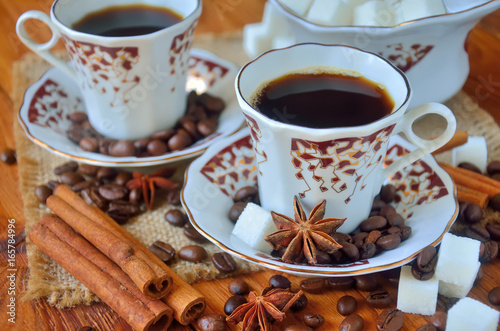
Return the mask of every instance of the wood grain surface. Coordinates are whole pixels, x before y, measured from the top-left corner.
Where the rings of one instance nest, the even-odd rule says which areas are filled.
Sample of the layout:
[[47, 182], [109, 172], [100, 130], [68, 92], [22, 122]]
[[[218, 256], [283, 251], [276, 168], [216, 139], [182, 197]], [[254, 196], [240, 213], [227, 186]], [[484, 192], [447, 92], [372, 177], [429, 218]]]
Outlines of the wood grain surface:
[[[43, 300], [35, 301], [21, 301], [27, 275], [28, 263], [23, 243], [18, 244], [15, 265], [15, 296], [9, 295], [10, 285], [8, 277], [11, 273], [5, 262], [7, 258], [6, 250], [7, 226], [9, 219], [15, 219], [16, 232], [21, 238], [25, 222], [22, 210], [22, 203], [18, 189], [17, 166], [0, 163], [0, 330], [77, 330], [83, 326], [91, 326], [99, 330], [130, 330], [129, 326], [103, 303], [90, 306], [81, 306], [64, 310], [50, 306]], [[500, 15], [500, 10], [486, 17], [471, 33], [468, 47], [471, 65], [470, 76], [463, 88], [471, 96], [500, 123]], [[1, 0], [0, 8], [0, 149], [15, 146], [12, 130], [14, 120], [11, 96], [12, 80], [11, 73], [12, 63], [22, 57], [28, 51], [18, 39], [15, 33], [15, 23], [20, 14], [28, 10], [37, 9], [48, 13], [52, 0], [31, 0], [15, 1]], [[196, 34], [211, 32], [216, 33], [240, 29], [243, 25], [261, 20], [264, 0], [204, 0], [203, 12]], [[375, 320], [380, 311], [368, 307], [364, 300], [367, 293], [355, 290], [344, 292], [327, 292], [323, 294], [309, 295], [309, 304], [306, 312], [315, 312], [324, 315], [326, 320], [325, 325], [319, 330], [336, 330], [343, 317], [336, 312], [336, 302], [342, 295], [349, 294], [355, 296], [360, 304], [357, 312], [365, 318], [367, 330], [375, 330]], [[227, 285], [230, 279], [209, 282], [202, 282], [194, 286], [207, 297], [209, 312], [223, 313], [224, 302], [229, 296]], [[490, 289], [500, 284], [500, 260], [485, 266], [485, 278], [472, 291], [470, 296], [487, 303], [487, 294]], [[275, 272], [266, 271], [243, 277], [253, 289], [259, 291], [266, 286], [268, 280]], [[406, 314], [404, 330], [414, 330], [430, 321], [429, 317]], [[41, 27], [39, 23], [31, 22], [26, 28], [33, 33], [36, 40], [47, 40], [50, 35], [46, 28]], [[7, 304], [11, 297], [15, 298], [16, 324], [8, 323]], [[290, 314], [286, 324], [300, 322], [302, 313]], [[191, 328], [174, 324], [169, 330], [191, 330]], [[290, 277], [296, 290], [301, 278]], [[275, 330], [284, 329], [285, 324], [275, 325]]]

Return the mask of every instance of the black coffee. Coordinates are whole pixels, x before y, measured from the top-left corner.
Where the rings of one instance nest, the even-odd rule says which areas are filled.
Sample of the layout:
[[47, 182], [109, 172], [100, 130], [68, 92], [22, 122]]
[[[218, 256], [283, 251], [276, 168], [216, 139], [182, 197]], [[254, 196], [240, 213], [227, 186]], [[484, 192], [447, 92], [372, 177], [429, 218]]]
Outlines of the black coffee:
[[152, 33], [175, 24], [183, 19], [181, 15], [171, 10], [164, 8], [138, 4], [127, 6], [116, 6], [97, 11], [87, 15], [77, 22], [73, 24], [72, 28], [78, 31], [90, 34], [96, 35], [113, 37], [134, 36]]
[[252, 101], [252, 106], [260, 112], [268, 117], [284, 123], [316, 128], [351, 127], [371, 123], [391, 113], [394, 106], [394, 102], [386, 90], [382, 88], [376, 83], [363, 77], [346, 76], [339, 74], [325, 72], [323, 73], [294, 73], [283, 76], [270, 82], [257, 92], [255, 97]]

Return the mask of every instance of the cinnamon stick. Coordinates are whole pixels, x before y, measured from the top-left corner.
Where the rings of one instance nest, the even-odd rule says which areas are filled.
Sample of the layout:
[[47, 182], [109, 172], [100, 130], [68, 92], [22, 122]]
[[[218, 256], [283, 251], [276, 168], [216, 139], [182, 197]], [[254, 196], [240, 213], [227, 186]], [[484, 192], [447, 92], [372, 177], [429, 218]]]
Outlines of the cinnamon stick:
[[159, 300], [152, 301], [143, 296], [139, 290], [126, 274], [99, 251], [63, 222], [55, 216], [49, 215], [43, 218], [32, 227], [29, 234], [31, 241], [45, 253], [87, 287], [131, 325], [134, 330], [166, 330], [172, 321], [172, 310]]
[[112, 232], [89, 219], [63, 200], [57, 196], [53, 195], [46, 200], [46, 205], [69, 225], [90, 242], [105, 255], [122, 269], [134, 282], [141, 291], [150, 299], [159, 299], [167, 294], [170, 289], [171, 283], [171, 278], [157, 264], [145, 262], [149, 259], [140, 250], [134, 250], [130, 244], [119, 238]]
[[457, 185], [461, 185], [471, 189], [487, 194], [490, 199], [495, 195], [500, 193], [500, 182], [478, 173], [465, 169], [457, 167], [452, 166], [448, 164], [442, 163], [438, 164], [450, 175]]
[[459, 202], [463, 202], [470, 203], [478, 205], [482, 208], [484, 209], [487, 207], [488, 201], [488, 195], [486, 194], [461, 185], [457, 185], [457, 198]]
[[67, 186], [60, 185], [55, 189], [54, 194], [59, 197], [89, 219], [107, 229], [113, 233], [119, 238], [129, 243], [134, 249], [142, 251], [154, 263], [160, 266], [172, 279], [172, 288], [168, 295], [161, 299], [174, 310], [174, 318], [183, 325], [188, 325], [198, 317], [203, 314], [206, 306], [205, 299], [200, 292], [199, 292], [165, 264], [134, 237], [102, 211], [95, 207], [89, 205]]
[[436, 155], [454, 148], [465, 144], [468, 140], [468, 134], [466, 130], [462, 130], [460, 131], [456, 131], [452, 138], [444, 145], [438, 149], [433, 152], [432, 151], [432, 155]]

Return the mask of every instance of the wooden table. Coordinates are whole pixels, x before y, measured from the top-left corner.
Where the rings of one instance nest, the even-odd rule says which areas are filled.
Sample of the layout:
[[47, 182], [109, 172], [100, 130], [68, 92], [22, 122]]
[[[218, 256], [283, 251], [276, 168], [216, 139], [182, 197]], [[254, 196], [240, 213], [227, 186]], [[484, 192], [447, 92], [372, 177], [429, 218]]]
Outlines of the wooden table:
[[[64, 310], [49, 306], [44, 300], [33, 302], [21, 302], [22, 294], [28, 274], [26, 254], [21, 244], [16, 258], [16, 323], [12, 324], [7, 321], [6, 306], [9, 295], [8, 272], [4, 262], [6, 255], [5, 248], [1, 251], [0, 278], [0, 330], [77, 330], [82, 326], [91, 326], [100, 330], [130, 330], [129, 326], [103, 303], [87, 307], [80, 307]], [[469, 45], [471, 72], [464, 89], [471, 96], [500, 123], [500, 66], [498, 62], [500, 55], [500, 10], [484, 19], [471, 33]], [[12, 126], [15, 119], [11, 94], [12, 83], [11, 71], [12, 63], [20, 58], [27, 50], [16, 37], [15, 30], [15, 23], [20, 14], [32, 8], [48, 12], [52, 0], [34, 0], [12, 1], [3, 0], [0, 4], [0, 99], [0, 149], [7, 147], [14, 148], [15, 144], [12, 132]], [[230, 31], [240, 29], [244, 24], [259, 21], [262, 14], [264, 0], [243, 1], [239, 0], [204, 0], [204, 9], [197, 33]], [[7, 220], [15, 219], [16, 233], [20, 234], [24, 228], [25, 220], [23, 215], [21, 198], [17, 186], [18, 178], [16, 165], [7, 165], [0, 162], [0, 239], [4, 244], [7, 237]], [[374, 330], [376, 317], [380, 311], [369, 308], [364, 301], [366, 293], [350, 290], [346, 292], [330, 292], [319, 295], [308, 295], [310, 301], [306, 312], [316, 312], [325, 316], [326, 321], [321, 330], [336, 330], [343, 317], [336, 313], [336, 302], [342, 295], [349, 294], [355, 296], [360, 304], [357, 312], [364, 317], [367, 330]], [[223, 313], [223, 305], [229, 294], [227, 287], [229, 279], [199, 283], [194, 286], [207, 297], [208, 311]], [[500, 271], [500, 260], [485, 267], [485, 277], [472, 291], [470, 296], [487, 303], [487, 293], [492, 287], [500, 285], [500, 281], [496, 279]], [[268, 279], [276, 272], [266, 271], [244, 277], [253, 289], [259, 290], [266, 286]], [[428, 317], [406, 314], [404, 330], [413, 330], [429, 321]], [[37, 40], [47, 40], [48, 32], [35, 26]], [[291, 314], [288, 323], [300, 321], [301, 313]], [[191, 330], [189, 328], [173, 325], [170, 330]], [[300, 279], [295, 277], [290, 277], [296, 290]]]

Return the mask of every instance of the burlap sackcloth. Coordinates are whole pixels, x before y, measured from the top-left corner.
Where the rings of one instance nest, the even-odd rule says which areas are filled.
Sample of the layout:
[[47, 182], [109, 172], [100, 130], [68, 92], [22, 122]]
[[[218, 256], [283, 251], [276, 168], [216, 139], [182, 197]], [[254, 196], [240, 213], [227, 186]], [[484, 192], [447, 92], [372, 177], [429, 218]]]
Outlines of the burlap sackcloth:
[[[68, 307], [80, 304], [90, 304], [99, 300], [95, 295], [31, 243], [28, 238], [27, 252], [29, 261], [30, 275], [24, 299], [37, 299], [45, 296], [49, 303], [61, 307]], [[45, 150], [31, 142], [25, 135], [19, 124], [15, 120], [14, 129], [18, 161], [20, 189], [23, 201], [26, 220], [26, 232], [44, 214], [50, 212], [33, 194], [36, 186], [56, 178], [52, 171], [57, 166], [68, 161]], [[467, 130], [469, 135], [486, 137], [489, 151], [489, 159], [500, 159], [500, 130], [490, 115], [478, 107], [465, 93], [461, 92], [446, 103], [456, 115], [459, 130]], [[182, 229], [170, 225], [164, 221], [164, 213], [173, 207], [164, 202], [158, 204], [154, 210], [144, 213], [129, 221], [124, 227], [141, 242], [147, 246], [158, 239], [168, 243], [178, 249], [193, 242], [183, 236]], [[14, 64], [13, 85], [14, 110], [16, 114], [22, 104], [25, 90], [38, 79], [51, 66], [33, 54], [27, 54], [22, 60]], [[248, 59], [242, 48], [241, 33], [234, 34], [196, 37], [194, 47], [208, 50], [223, 58], [240, 65], [244, 64]], [[229, 275], [219, 273], [210, 260], [199, 263], [191, 263], [177, 258], [169, 266], [189, 283], [201, 280], [211, 280]], [[237, 259], [238, 266], [237, 271], [229, 276], [260, 270], [259, 266]], [[203, 244], [210, 256], [221, 249], [210, 243]], [[443, 161], [449, 160], [449, 152], [438, 156]], [[181, 179], [183, 169], [176, 174]], [[424, 128], [426, 123], [420, 123]]]

